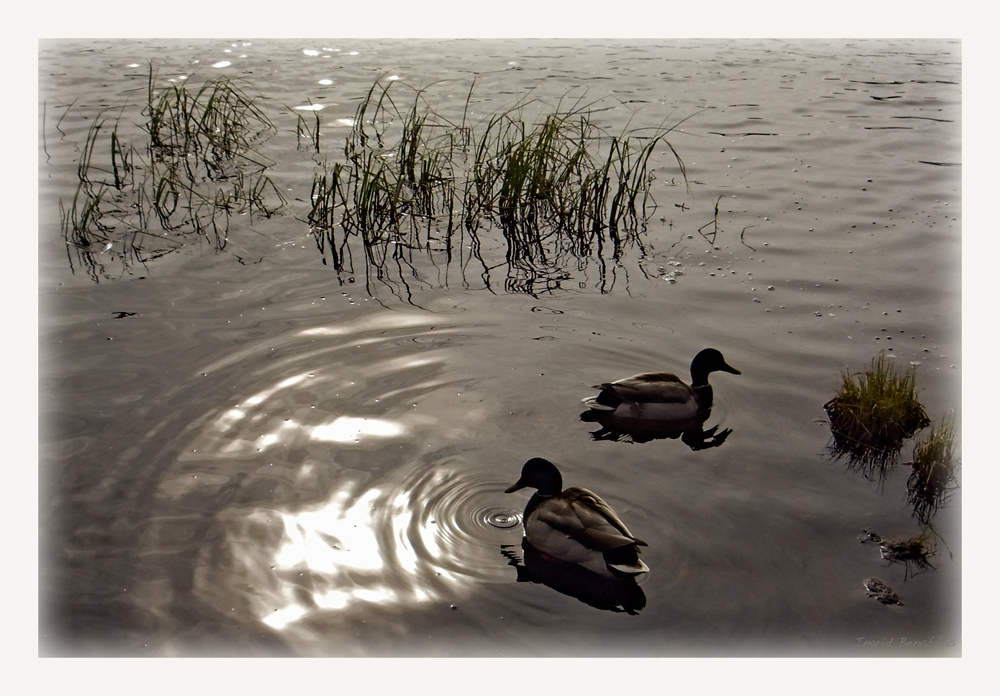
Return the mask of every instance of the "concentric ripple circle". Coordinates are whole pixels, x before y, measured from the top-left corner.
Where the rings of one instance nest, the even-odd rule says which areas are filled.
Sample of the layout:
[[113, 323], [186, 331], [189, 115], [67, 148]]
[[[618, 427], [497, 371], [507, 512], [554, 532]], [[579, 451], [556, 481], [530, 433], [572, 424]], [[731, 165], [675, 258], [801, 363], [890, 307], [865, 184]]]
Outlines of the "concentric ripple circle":
[[491, 526], [500, 529], [510, 529], [516, 527], [521, 524], [521, 515], [514, 511], [505, 509], [497, 509], [493, 510], [486, 510], [482, 511], [486, 523]]
[[411, 556], [417, 564], [432, 567], [435, 573], [445, 573], [489, 582], [505, 580], [507, 561], [499, 552], [499, 545], [515, 543], [521, 534], [519, 512], [503, 505], [505, 482], [476, 473], [477, 469], [461, 457], [448, 457], [443, 460], [417, 462], [395, 473], [384, 494], [393, 498], [391, 505], [381, 506], [385, 517], [378, 524], [384, 530], [391, 529], [396, 542], [394, 548], [397, 556]]

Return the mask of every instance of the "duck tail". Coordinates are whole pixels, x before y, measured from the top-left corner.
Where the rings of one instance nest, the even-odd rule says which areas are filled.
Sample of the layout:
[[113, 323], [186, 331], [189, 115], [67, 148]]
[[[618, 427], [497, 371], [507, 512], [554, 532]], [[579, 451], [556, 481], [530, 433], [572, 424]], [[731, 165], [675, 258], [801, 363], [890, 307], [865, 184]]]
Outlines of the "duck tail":
[[608, 567], [620, 573], [628, 575], [638, 575], [649, 572], [649, 568], [641, 559], [636, 559], [635, 564], [619, 564], [607, 563]]
[[638, 575], [644, 573], [649, 572], [649, 568], [639, 557], [639, 551], [635, 545], [628, 545], [604, 552], [605, 561], [609, 568], [628, 575]]
[[609, 389], [605, 389], [596, 396], [585, 397], [582, 401], [589, 409], [596, 411], [614, 411], [622, 403], [622, 399]]

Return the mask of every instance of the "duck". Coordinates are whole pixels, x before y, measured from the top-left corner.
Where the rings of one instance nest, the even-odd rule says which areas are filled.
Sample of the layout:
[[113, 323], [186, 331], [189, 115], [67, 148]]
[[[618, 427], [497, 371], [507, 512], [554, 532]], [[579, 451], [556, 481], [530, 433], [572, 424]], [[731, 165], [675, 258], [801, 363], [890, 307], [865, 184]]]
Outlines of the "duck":
[[691, 364], [691, 384], [686, 384], [676, 374], [662, 372], [637, 374], [627, 378], [594, 386], [601, 393], [582, 399], [592, 413], [590, 417], [583, 420], [597, 420], [612, 419], [620, 421], [678, 422], [693, 421], [712, 407], [714, 395], [707, 376], [712, 372], [721, 371], [736, 374], [742, 373], [727, 363], [721, 352], [713, 348], [706, 348], [696, 355]]
[[562, 475], [553, 462], [537, 457], [529, 460], [523, 465], [520, 478], [504, 492], [511, 493], [524, 488], [536, 488], [524, 509], [523, 522], [526, 541], [543, 556], [577, 565], [600, 575], [617, 579], [632, 577], [649, 572], [649, 568], [639, 557], [639, 547], [649, 545], [634, 536], [607, 503], [594, 493], [584, 488], [572, 487], [562, 491]]

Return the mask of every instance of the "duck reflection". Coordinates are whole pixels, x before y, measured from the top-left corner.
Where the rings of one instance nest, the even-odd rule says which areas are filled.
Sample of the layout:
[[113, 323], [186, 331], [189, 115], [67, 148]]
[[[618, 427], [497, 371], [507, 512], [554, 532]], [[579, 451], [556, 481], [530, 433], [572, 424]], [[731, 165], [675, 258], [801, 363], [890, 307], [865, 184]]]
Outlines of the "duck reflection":
[[546, 459], [532, 458], [523, 466], [520, 478], [504, 492], [511, 493], [525, 487], [537, 489], [525, 507], [523, 518], [525, 533], [523, 567], [517, 564], [519, 581], [538, 582], [599, 608], [635, 611], [645, 605], [645, 597], [634, 578], [650, 570], [639, 557], [639, 547], [648, 545], [633, 535], [610, 507], [597, 495], [586, 489], [573, 487], [562, 490], [562, 477], [557, 467]]
[[599, 575], [577, 565], [549, 558], [534, 548], [525, 537], [520, 544], [522, 558], [518, 558], [515, 546], [503, 545], [500, 550], [517, 572], [517, 582], [542, 584], [598, 609], [635, 615], [646, 606], [646, 595], [633, 577], [612, 578]]
[[676, 375], [669, 373], [643, 373], [619, 380], [594, 386], [600, 393], [582, 400], [589, 407], [580, 416], [581, 421], [598, 423], [603, 427], [592, 434], [593, 439], [619, 441], [626, 439], [641, 443], [656, 439], [680, 439], [695, 451], [722, 445], [731, 433], [731, 429], [718, 430], [718, 425], [706, 430], [704, 424], [710, 416], [715, 394], [707, 378], [711, 372], [718, 371], [741, 374], [738, 370], [727, 363], [720, 351], [708, 347], [697, 354], [691, 364], [691, 384], [686, 384]]

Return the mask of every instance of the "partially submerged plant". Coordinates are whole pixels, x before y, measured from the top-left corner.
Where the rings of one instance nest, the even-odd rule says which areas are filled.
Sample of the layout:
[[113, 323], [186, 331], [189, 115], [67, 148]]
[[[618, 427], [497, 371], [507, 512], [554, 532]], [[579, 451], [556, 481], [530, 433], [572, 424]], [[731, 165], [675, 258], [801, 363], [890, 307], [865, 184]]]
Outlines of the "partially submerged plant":
[[859, 541], [863, 543], [875, 543], [879, 545], [881, 558], [892, 563], [902, 563], [906, 566], [904, 580], [915, 574], [909, 571], [911, 562], [920, 571], [933, 567], [929, 560], [936, 552], [934, 541], [938, 538], [936, 533], [926, 527], [920, 535], [906, 539], [885, 540], [874, 530], [863, 529]]
[[[150, 66], [144, 123], [133, 125], [133, 131], [149, 134], [145, 147], [134, 147], [120, 134], [121, 115], [109, 131], [102, 111], [91, 122], [77, 167], [78, 189], [68, 209], [60, 202], [63, 230], [73, 267], [73, 252], [95, 280], [107, 276], [106, 261], [116, 260], [126, 271], [133, 260], [141, 263], [181, 247], [184, 235], [212, 236], [217, 251], [226, 247], [230, 217], [243, 214], [251, 225], [255, 216], [269, 217], [288, 202], [282, 192], [264, 172], [268, 165], [253, 148], [255, 143], [276, 130], [255, 99], [235, 81], [224, 77], [208, 80], [198, 88], [188, 86], [189, 81], [160, 88], [156, 86], [156, 74]], [[107, 162], [97, 155], [108, 153]]]
[[877, 578], [871, 577], [866, 580], [863, 584], [869, 597], [874, 597], [883, 604], [894, 605], [904, 605], [900, 599], [897, 594], [893, 592], [889, 586]]
[[957, 487], [956, 477], [960, 461], [956, 453], [956, 438], [954, 426], [954, 412], [941, 421], [930, 433], [926, 440], [918, 441], [914, 448], [912, 470], [907, 482], [908, 501], [913, 509], [913, 514], [923, 524], [928, 524], [938, 509], [946, 504], [952, 491]]
[[880, 478], [893, 466], [905, 441], [930, 423], [923, 406], [916, 399], [915, 373], [912, 367], [901, 375], [883, 352], [879, 352], [866, 372], [853, 375], [848, 371], [843, 374], [841, 388], [837, 395], [823, 406], [829, 415], [833, 442], [830, 449], [837, 457], [848, 456], [850, 466], [859, 468], [867, 475], [877, 472]]
[[915, 574], [910, 571], [910, 564], [915, 565], [919, 572], [930, 568], [934, 568], [928, 560], [935, 555], [935, 548], [931, 543], [934, 537], [926, 530], [918, 536], [903, 540], [887, 541], [883, 540], [880, 544], [881, 557], [893, 563], [901, 563], [905, 564], [904, 579]]
[[[639, 238], [651, 208], [652, 156], [656, 147], [669, 149], [686, 178], [683, 163], [666, 138], [671, 128], [652, 129], [646, 134], [626, 130], [614, 137], [607, 134], [592, 121], [593, 105], [559, 105], [528, 123], [522, 116], [527, 106], [536, 102], [523, 99], [511, 109], [488, 116], [478, 137], [468, 119], [472, 93], [471, 87], [460, 120], [450, 121], [427, 107], [424, 89], [414, 90], [413, 102], [403, 109], [397, 105], [402, 83], [376, 81], [358, 104], [344, 150], [348, 162], [335, 200], [325, 172], [316, 176], [309, 220], [321, 248], [334, 248], [329, 237], [339, 221], [328, 214], [342, 204], [339, 222], [346, 236], [357, 235], [366, 243], [365, 254], [376, 266], [386, 259], [398, 262], [413, 250], [444, 252], [450, 264], [453, 252], [462, 257], [468, 249], [481, 265], [483, 281], [489, 289], [491, 271], [498, 266], [507, 266], [506, 291], [531, 293], [556, 289], [570, 277], [568, 269], [582, 270], [592, 256], [598, 256], [602, 280], [609, 261], [616, 267], [628, 244], [643, 245]], [[484, 226], [503, 235], [498, 240], [507, 263], [489, 264], [479, 253], [495, 239], [481, 230]], [[611, 259], [603, 258], [604, 249], [610, 250]], [[380, 279], [386, 268], [375, 268]]]
[[[609, 133], [594, 121], [594, 104], [560, 103], [527, 119], [528, 99], [475, 125], [470, 120], [474, 81], [462, 111], [443, 117], [428, 106], [425, 89], [413, 89], [405, 107], [399, 101], [403, 83], [375, 81], [358, 105], [344, 149], [346, 163], [327, 164], [314, 176], [306, 220], [326, 263], [328, 249], [336, 270], [352, 274], [350, 237], [362, 240], [366, 265], [380, 281], [406, 285], [411, 277], [421, 281], [415, 254], [425, 253], [446, 285], [449, 268], [439, 268], [434, 255], [451, 265], [454, 255], [467, 285], [466, 265], [479, 262], [483, 284], [492, 291], [490, 274], [506, 268], [505, 290], [534, 294], [558, 289], [577, 272], [596, 262], [602, 292], [609, 291], [605, 276], [628, 275], [620, 260], [632, 245], [646, 260], [650, 251], [643, 239], [647, 218], [656, 205], [651, 194], [655, 154], [669, 150], [686, 181], [684, 164], [666, 137], [675, 126]], [[100, 247], [123, 260], [126, 247], [138, 259], [152, 258], [182, 246], [190, 234], [212, 239], [218, 251], [229, 243], [230, 221], [272, 215], [287, 202], [281, 189], [265, 173], [271, 164], [253, 148], [276, 130], [255, 95], [240, 81], [221, 76], [200, 83], [184, 78], [162, 84], [151, 64], [144, 103], [132, 107], [145, 118], [132, 124], [132, 135], [148, 134], [147, 143], [109, 129], [100, 113], [93, 121], [79, 161], [77, 195], [63, 212], [63, 230], [71, 252]], [[296, 139], [320, 153], [320, 121], [318, 111], [309, 120], [296, 113]]]
[[275, 131], [275, 127], [245, 89], [230, 78], [222, 76], [206, 81], [197, 89], [189, 88], [187, 82], [156, 89], [156, 74], [150, 65], [148, 82], [146, 114], [148, 118], [146, 128], [149, 134], [151, 150], [162, 156], [184, 157], [190, 154], [200, 159], [213, 175], [225, 174], [223, 162], [239, 157], [247, 157], [252, 150], [251, 144], [266, 134]]

